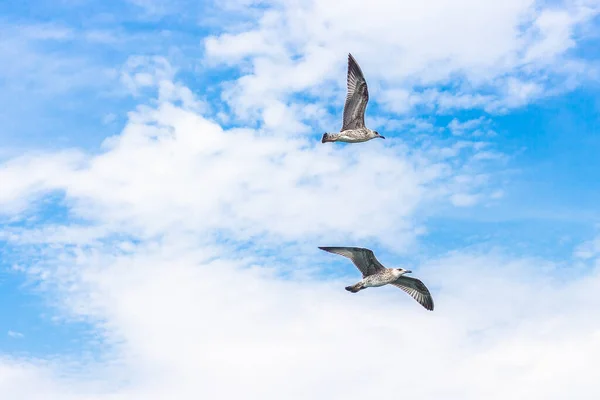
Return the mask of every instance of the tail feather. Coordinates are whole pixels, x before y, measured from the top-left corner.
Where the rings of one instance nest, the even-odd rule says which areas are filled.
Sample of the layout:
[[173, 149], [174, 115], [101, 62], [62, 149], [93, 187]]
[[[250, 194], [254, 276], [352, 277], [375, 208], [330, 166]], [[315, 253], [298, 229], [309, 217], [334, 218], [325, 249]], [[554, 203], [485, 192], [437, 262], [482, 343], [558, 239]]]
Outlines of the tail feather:
[[328, 133], [324, 133], [322, 137], [322, 143], [330, 142], [334, 142], [333, 138], [332, 137], [333, 135]]
[[365, 288], [364, 287], [361, 282], [357, 283], [357, 284], [345, 287], [346, 290], [352, 292], [352, 293], [356, 293], [361, 290]]

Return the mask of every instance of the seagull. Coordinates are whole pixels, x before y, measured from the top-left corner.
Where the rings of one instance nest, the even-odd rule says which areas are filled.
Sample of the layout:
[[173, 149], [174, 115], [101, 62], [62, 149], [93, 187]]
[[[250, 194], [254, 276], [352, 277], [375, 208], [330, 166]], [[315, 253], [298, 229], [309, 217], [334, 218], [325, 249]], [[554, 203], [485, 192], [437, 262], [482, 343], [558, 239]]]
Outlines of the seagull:
[[367, 104], [369, 97], [367, 84], [360, 68], [353, 56], [349, 52], [348, 57], [347, 88], [347, 95], [343, 113], [343, 125], [339, 133], [324, 133], [322, 139], [322, 143], [340, 141], [338, 142], [357, 143], [367, 141], [377, 137], [386, 139], [377, 132], [365, 127], [364, 117]]
[[401, 289], [407, 293], [428, 310], [432, 311], [434, 307], [433, 299], [428, 289], [420, 280], [403, 275], [413, 272], [402, 268], [386, 268], [377, 260], [372, 250], [366, 248], [352, 247], [318, 247], [322, 250], [349, 258], [361, 272], [363, 276], [362, 280], [354, 285], [345, 287], [346, 290], [355, 293], [367, 288], [383, 286], [387, 284], [391, 284]]

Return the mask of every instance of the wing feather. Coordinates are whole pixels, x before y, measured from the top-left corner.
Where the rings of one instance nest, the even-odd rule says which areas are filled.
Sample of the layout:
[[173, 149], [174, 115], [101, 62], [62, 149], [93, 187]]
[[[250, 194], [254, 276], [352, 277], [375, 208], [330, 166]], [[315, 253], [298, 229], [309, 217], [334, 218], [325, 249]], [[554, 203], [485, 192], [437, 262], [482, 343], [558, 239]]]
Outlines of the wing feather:
[[385, 268], [376, 258], [374, 254], [370, 249], [355, 247], [319, 247], [320, 249], [349, 258], [360, 271], [364, 277], [371, 275]]
[[364, 118], [365, 112], [369, 97], [367, 84], [360, 67], [352, 55], [348, 53], [347, 93], [347, 95], [344, 107], [343, 116], [343, 125], [341, 131], [352, 129], [365, 128]]
[[431, 295], [429, 291], [425, 285], [420, 280], [410, 277], [402, 276], [395, 281], [391, 283], [393, 285], [401, 289], [407, 293], [428, 310], [432, 311], [434, 307], [434, 303]]

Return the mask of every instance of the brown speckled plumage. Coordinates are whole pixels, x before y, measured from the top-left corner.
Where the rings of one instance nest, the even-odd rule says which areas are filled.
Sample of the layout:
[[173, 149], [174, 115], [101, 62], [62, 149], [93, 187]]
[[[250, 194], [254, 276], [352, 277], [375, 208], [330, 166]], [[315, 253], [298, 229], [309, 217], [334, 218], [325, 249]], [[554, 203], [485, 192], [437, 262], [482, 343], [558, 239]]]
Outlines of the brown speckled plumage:
[[378, 261], [370, 249], [355, 247], [319, 247], [320, 249], [349, 258], [361, 272], [363, 276], [362, 280], [354, 285], [346, 287], [346, 290], [355, 293], [366, 288], [383, 286], [387, 284], [391, 284], [401, 289], [407, 293], [428, 310], [433, 310], [434, 306], [432, 297], [426, 286], [420, 280], [402, 275], [412, 272], [401, 268], [386, 268]]
[[343, 124], [340, 133], [325, 133], [322, 138], [322, 143], [341, 141], [339, 142], [355, 143], [364, 142], [377, 137], [386, 139], [378, 133], [366, 127], [364, 120], [365, 112], [369, 97], [367, 84], [362, 72], [358, 64], [352, 55], [348, 54], [347, 93], [343, 115]]

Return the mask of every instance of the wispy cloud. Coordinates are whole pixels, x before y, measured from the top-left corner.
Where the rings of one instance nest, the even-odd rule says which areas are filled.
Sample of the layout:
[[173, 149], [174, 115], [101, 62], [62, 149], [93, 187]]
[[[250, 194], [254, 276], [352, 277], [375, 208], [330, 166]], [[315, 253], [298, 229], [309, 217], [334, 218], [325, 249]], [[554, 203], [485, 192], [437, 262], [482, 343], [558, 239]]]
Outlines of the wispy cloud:
[[[43, 145], [58, 147], [58, 143], [81, 143], [96, 132], [96, 124], [110, 114], [122, 117], [123, 105], [138, 91], [132, 91], [132, 84], [122, 85], [123, 71], [132, 68], [132, 60], [139, 58], [162, 59], [155, 54], [171, 49], [171, 65], [182, 62], [178, 52], [186, 51], [190, 58], [199, 53], [198, 46], [194, 45], [195, 52], [186, 48], [189, 44], [184, 33], [178, 31], [160, 30], [149, 32], [127, 28], [122, 20], [103, 20], [97, 15], [97, 20], [87, 19], [83, 27], [68, 20], [49, 23], [34, 20], [16, 21], [0, 20], [0, 35], [4, 38], [0, 50], [0, 57], [11, 61], [0, 66], [0, 83], [2, 90], [0, 97], [0, 138], [6, 146], [3, 150], [14, 154], [34, 144], [39, 148]], [[139, 73], [136, 78], [143, 79]]]
[[599, 236], [578, 246], [575, 250], [574, 254], [576, 257], [588, 260], [597, 258], [600, 254], [600, 236]]
[[487, 118], [482, 116], [475, 119], [467, 120], [462, 122], [455, 118], [451, 120], [447, 127], [453, 135], [458, 136], [462, 136], [466, 134], [469, 134], [476, 137], [483, 136], [492, 137], [497, 134], [490, 128], [490, 120]]
[[94, 65], [90, 59], [84, 56], [74, 54], [71, 50], [74, 42], [81, 40], [76, 31], [68, 27], [54, 24], [38, 24], [22, 25], [2, 23], [0, 27], [4, 40], [0, 52], [2, 58], [11, 59], [12, 63], [4, 63], [0, 68], [0, 76], [4, 77], [3, 89], [13, 91], [27, 91], [30, 95], [41, 96], [55, 96], [76, 88], [97, 87], [110, 78], [109, 71], [98, 65]]
[[14, 339], [19, 339], [24, 337], [24, 334], [21, 333], [16, 331], [10, 330], [7, 333], [8, 336]]

